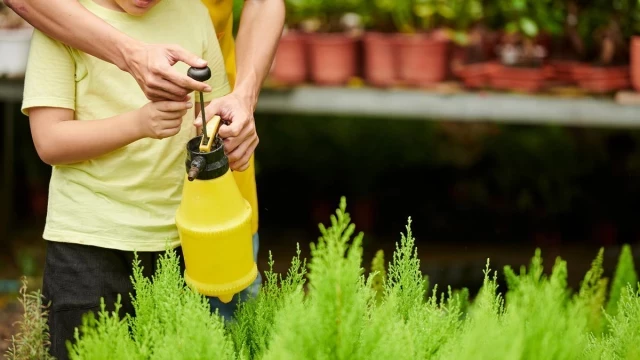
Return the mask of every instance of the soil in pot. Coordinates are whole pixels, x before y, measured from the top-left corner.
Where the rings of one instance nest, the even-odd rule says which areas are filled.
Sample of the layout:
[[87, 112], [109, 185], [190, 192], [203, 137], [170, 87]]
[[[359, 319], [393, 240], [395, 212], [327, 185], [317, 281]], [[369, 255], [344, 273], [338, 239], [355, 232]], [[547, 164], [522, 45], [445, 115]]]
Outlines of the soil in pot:
[[380, 87], [389, 87], [395, 85], [398, 80], [395, 43], [393, 35], [385, 33], [373, 32], [368, 32], [363, 36], [364, 58], [364, 78], [370, 85]]
[[271, 74], [272, 79], [277, 82], [288, 85], [297, 85], [303, 83], [307, 80], [308, 70], [307, 68], [308, 64], [304, 34], [295, 32], [286, 32], [281, 38], [278, 45]]
[[346, 34], [338, 33], [316, 33], [307, 35], [310, 65], [310, 74], [314, 84], [332, 86], [345, 85], [352, 77], [356, 76], [357, 72], [356, 66], [357, 62], [357, 38]]
[[445, 80], [448, 69], [448, 50], [449, 42], [445, 40], [435, 37], [429, 34], [397, 34], [395, 37], [399, 56], [398, 67], [399, 78], [404, 84], [412, 86], [431, 86]]

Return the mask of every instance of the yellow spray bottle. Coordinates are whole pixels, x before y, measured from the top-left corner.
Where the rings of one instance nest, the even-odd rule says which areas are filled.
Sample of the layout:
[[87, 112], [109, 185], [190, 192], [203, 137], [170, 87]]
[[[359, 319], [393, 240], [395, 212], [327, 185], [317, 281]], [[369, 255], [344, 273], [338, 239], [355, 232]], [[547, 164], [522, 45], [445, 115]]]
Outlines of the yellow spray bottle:
[[[217, 134], [221, 119], [216, 115], [207, 125], [201, 94], [200, 99], [203, 128], [203, 134], [188, 141], [186, 148], [186, 171], [181, 202], [176, 214], [176, 224], [180, 236], [185, 265], [185, 282], [203, 295], [217, 297], [224, 303], [230, 302], [234, 295], [247, 288], [257, 278], [257, 267], [254, 260], [251, 227], [251, 219], [252, 213], [250, 205], [242, 196], [229, 167], [228, 159], [224, 152], [221, 140]], [[188, 75], [198, 81], [206, 81], [211, 77], [210, 68], [189, 68]]]

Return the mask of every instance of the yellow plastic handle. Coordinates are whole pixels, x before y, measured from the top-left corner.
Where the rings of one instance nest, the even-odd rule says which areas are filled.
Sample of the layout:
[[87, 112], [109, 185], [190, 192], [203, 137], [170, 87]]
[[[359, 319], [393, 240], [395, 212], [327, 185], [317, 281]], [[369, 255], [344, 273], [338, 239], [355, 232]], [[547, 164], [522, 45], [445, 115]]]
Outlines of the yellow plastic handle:
[[205, 137], [203, 135], [201, 143], [199, 147], [200, 152], [210, 152], [213, 144], [214, 138], [216, 137], [221, 121], [220, 116], [216, 115], [211, 120], [207, 122], [207, 135], [208, 141], [205, 145], [204, 141]]

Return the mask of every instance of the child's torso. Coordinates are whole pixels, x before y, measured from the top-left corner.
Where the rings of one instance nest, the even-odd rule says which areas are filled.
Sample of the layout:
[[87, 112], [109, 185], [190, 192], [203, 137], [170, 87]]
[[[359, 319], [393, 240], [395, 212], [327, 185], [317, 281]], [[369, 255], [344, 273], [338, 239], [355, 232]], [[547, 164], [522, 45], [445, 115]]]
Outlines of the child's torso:
[[[178, 239], [174, 218], [180, 199], [185, 170], [185, 143], [196, 134], [193, 126], [194, 112], [193, 107], [183, 119], [182, 127], [178, 135], [160, 140], [142, 139], [106, 155], [77, 164], [54, 167], [50, 187], [50, 201], [45, 238], [68, 238], [64, 240], [127, 250], [163, 250], [169, 241], [174, 246]], [[76, 64], [76, 119], [83, 121], [106, 118], [137, 109], [149, 102], [133, 77], [114, 65], [78, 51], [72, 51]], [[163, 0], [141, 19], [133, 19], [125, 14], [108, 11], [84, 0], [85, 6], [114, 26], [128, 35], [149, 43], [174, 43], [197, 55], [202, 55], [206, 40], [201, 14], [194, 13], [205, 9], [198, 0]], [[189, 66], [180, 62], [174, 66], [178, 72], [186, 73]], [[188, 7], [195, 4], [200, 7]]]

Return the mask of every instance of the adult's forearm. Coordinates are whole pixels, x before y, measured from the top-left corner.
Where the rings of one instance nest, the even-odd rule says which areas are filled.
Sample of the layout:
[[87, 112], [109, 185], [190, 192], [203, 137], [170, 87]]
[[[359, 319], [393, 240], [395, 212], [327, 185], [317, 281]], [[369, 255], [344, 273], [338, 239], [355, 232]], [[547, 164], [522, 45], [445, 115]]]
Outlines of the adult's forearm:
[[96, 158], [121, 148], [142, 138], [141, 132], [136, 126], [137, 122], [137, 110], [110, 118], [105, 119], [85, 121], [71, 120], [57, 122], [48, 129], [46, 141], [36, 142], [36, 147], [42, 160], [51, 165], [59, 165], [76, 163]]
[[49, 36], [72, 47], [114, 64], [122, 69], [126, 66], [125, 61], [125, 55], [139, 45], [137, 41], [122, 33], [82, 6], [77, 0], [3, 0], [9, 7], [33, 26]]
[[242, 97], [255, 109], [261, 87], [269, 72], [282, 31], [285, 18], [285, 5], [283, 0], [245, 0], [236, 39], [236, 57], [237, 75], [234, 93]]

